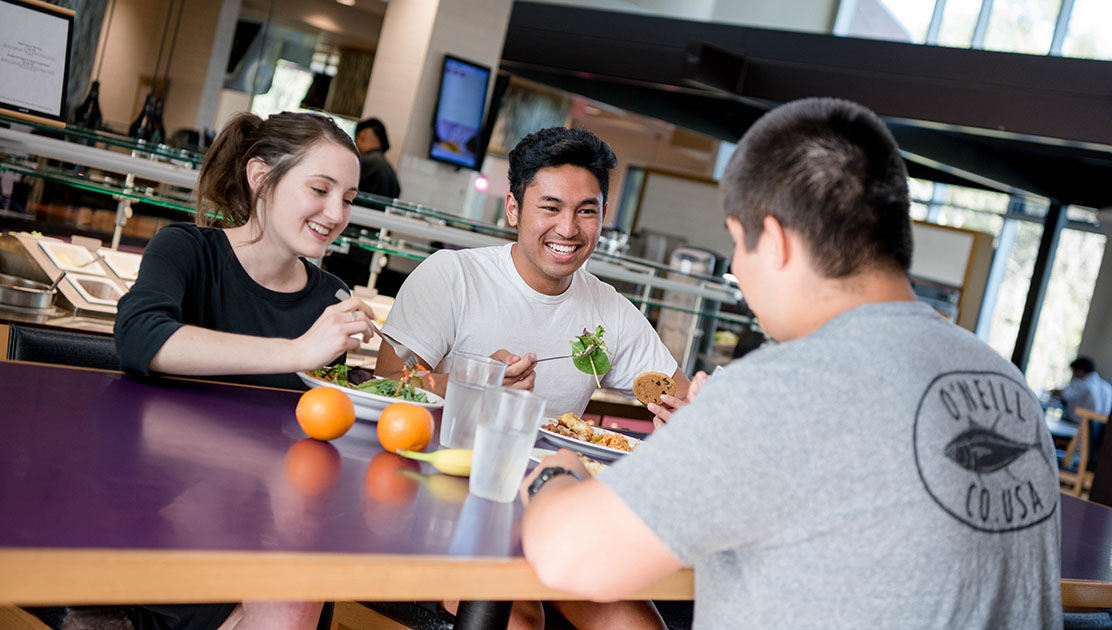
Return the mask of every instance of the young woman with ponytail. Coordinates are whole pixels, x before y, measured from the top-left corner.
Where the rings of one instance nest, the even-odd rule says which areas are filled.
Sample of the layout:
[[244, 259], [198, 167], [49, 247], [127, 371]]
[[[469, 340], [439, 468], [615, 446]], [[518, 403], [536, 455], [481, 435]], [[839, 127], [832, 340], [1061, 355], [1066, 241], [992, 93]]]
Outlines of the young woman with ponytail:
[[[145, 249], [137, 281], [119, 303], [115, 334], [121, 365], [130, 372], [206, 376], [252, 384], [303, 389], [295, 371], [314, 369], [343, 360], [347, 351], [358, 347], [360, 335], [369, 340], [372, 310], [356, 297], [339, 302], [335, 293], [347, 285], [308, 261], [323, 257], [328, 246], [346, 227], [359, 178], [358, 152], [350, 137], [325, 116], [303, 113], [280, 113], [264, 120], [252, 114], [240, 114], [230, 121], [211, 146], [199, 176], [196, 224], [171, 224], [159, 231]], [[321, 618], [321, 602], [246, 602], [239, 604], [195, 604], [134, 607], [133, 623], [138, 630], [313, 629]]]
[[358, 152], [351, 138], [328, 118], [315, 114], [286, 112], [261, 119], [253, 114], [240, 114], [229, 122], [211, 146], [199, 178], [196, 223], [167, 225], [148, 243], [136, 283], [119, 303], [115, 334], [121, 365], [130, 372], [220, 377], [240, 382], [298, 389], [304, 387], [294, 373], [342, 361], [347, 351], [358, 347], [360, 335], [369, 339], [372, 310], [356, 297], [340, 302], [334, 295], [346, 284], [306, 260], [322, 258], [328, 246], [347, 225], [359, 178]]

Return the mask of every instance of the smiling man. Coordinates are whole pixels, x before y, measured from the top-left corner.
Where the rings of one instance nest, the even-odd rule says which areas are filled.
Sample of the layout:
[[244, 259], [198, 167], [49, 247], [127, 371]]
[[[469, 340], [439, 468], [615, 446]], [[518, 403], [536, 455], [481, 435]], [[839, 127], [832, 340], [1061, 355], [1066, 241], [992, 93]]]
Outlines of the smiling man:
[[[647, 320], [626, 298], [583, 268], [598, 242], [607, 206], [609, 171], [617, 164], [613, 152], [602, 140], [587, 130], [552, 127], [525, 136], [509, 154], [510, 189], [504, 204], [507, 223], [518, 230], [517, 242], [502, 246], [437, 252], [421, 263], [403, 284], [383, 330], [414, 351], [433, 373], [446, 373], [451, 354], [459, 351], [492, 356], [508, 363], [504, 385], [532, 390], [547, 400], [546, 416], [555, 417], [567, 412], [581, 415], [596, 387], [595, 377], [577, 370], [570, 359], [532, 363], [538, 357], [569, 356], [573, 337], [603, 325], [612, 369], [600, 378], [602, 386], [631, 391], [635, 377], [648, 370], [674, 375], [679, 396], [684, 397], [689, 383]], [[555, 607], [578, 628], [662, 628], [662, 621], [649, 603], [625, 602], [602, 606], [586, 602], [561, 602]], [[515, 604], [511, 628], [544, 626], [539, 607]], [[389, 376], [400, 374], [402, 365], [387, 344], [381, 344], [375, 374]], [[433, 377], [438, 391], [443, 392], [446, 378]]]
[[[684, 566], [695, 567], [695, 630], [715, 628], [1057, 628], [1062, 626], [1057, 465], [1039, 403], [1016, 366], [914, 297], [908, 278], [912, 249], [907, 174], [896, 143], [882, 121], [862, 106], [835, 99], [808, 99], [777, 108], [760, 119], [741, 139], [721, 181], [727, 229], [735, 245], [731, 267], [748, 304], [775, 344], [765, 344], [697, 387], [698, 395], [638, 449], [592, 479], [569, 450], [545, 459], [522, 485], [524, 553], [543, 583], [555, 588], [604, 600], [625, 598]], [[622, 535], [583, 536], [600, 530]]]
[[[587, 130], [552, 127], [527, 135], [509, 154], [510, 190], [505, 199], [506, 222], [518, 231], [515, 244], [435, 253], [417, 267], [403, 284], [383, 330], [410, 348], [433, 373], [445, 373], [452, 352], [465, 352], [492, 356], [508, 362], [505, 385], [533, 390], [547, 400], [547, 414], [554, 417], [566, 412], [582, 414], [596, 386], [594, 376], [578, 371], [570, 360], [533, 363], [534, 358], [569, 355], [571, 338], [603, 325], [612, 367], [601, 379], [602, 386], [631, 391], [635, 377], [648, 370], [674, 375], [681, 398], [689, 383], [647, 320], [626, 298], [583, 268], [598, 243], [608, 200], [609, 172], [617, 161], [607, 144]], [[380, 349], [375, 373], [388, 375], [400, 373], [402, 365], [385, 343]], [[434, 378], [438, 390], [443, 390], [445, 379]]]

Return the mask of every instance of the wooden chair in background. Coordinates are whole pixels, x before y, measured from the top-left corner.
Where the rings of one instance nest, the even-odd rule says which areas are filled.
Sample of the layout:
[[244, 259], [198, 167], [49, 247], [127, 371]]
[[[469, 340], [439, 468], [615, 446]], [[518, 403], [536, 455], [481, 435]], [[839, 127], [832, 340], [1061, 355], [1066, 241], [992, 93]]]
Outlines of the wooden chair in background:
[[[1094, 473], [1088, 469], [1092, 438], [1092, 427], [1094, 423], [1107, 424], [1108, 416], [1088, 409], [1078, 408], [1073, 413], [1079, 421], [1078, 431], [1067, 446], [1059, 471], [1060, 485], [1071, 494], [1076, 497], [1082, 497], [1083, 492], [1088, 489], [1092, 482]], [[1078, 461], [1075, 469], [1073, 465], [1076, 452]]]

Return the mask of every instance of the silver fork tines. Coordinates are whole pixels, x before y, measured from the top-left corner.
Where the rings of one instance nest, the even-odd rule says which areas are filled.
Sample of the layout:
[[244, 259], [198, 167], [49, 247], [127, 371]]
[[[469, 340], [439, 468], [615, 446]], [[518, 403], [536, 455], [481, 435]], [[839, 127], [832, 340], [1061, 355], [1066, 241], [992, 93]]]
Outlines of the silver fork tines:
[[541, 359], [537, 359], [533, 361], [534, 364], [540, 362], [558, 359], [573, 358], [580, 358], [588, 355], [596, 349], [597, 349], [597, 345], [593, 344], [584, 349], [583, 351], [576, 353], [562, 356], [548, 357]]

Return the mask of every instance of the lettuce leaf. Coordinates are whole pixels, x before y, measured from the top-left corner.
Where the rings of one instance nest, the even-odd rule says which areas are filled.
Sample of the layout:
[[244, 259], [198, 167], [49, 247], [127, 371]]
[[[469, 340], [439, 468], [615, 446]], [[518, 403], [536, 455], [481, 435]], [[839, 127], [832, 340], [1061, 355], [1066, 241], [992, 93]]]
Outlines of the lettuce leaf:
[[607, 347], [603, 339], [604, 329], [600, 324], [592, 335], [586, 328], [582, 334], [571, 340], [572, 352], [574, 356], [591, 349], [589, 353], [579, 357], [573, 357], [572, 361], [576, 368], [588, 374], [593, 374], [596, 378], [596, 384], [599, 384], [598, 377], [607, 373], [610, 369], [610, 362], [607, 352]]

